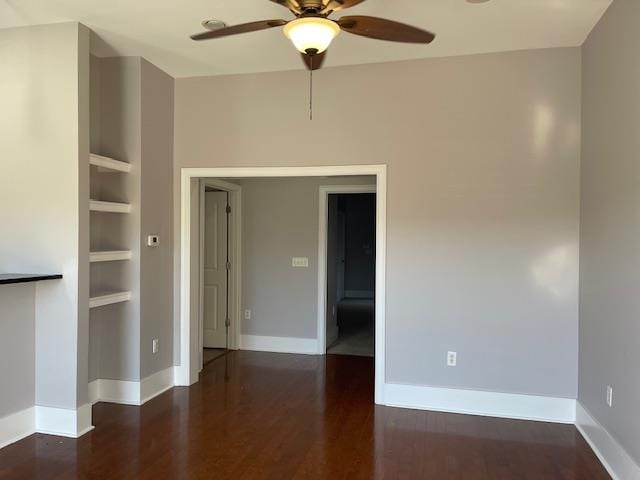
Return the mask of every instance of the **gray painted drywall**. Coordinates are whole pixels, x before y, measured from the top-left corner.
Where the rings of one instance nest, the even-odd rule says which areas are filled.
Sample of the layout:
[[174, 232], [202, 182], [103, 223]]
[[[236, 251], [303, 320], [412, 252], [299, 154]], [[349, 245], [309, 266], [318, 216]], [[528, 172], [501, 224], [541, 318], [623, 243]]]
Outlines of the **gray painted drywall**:
[[[140, 312], [141, 330], [140, 334], [141, 370], [142, 379], [173, 364], [173, 227], [173, 131], [174, 79], [143, 59], [142, 64], [142, 142], [141, 229]], [[160, 235], [160, 246], [151, 248], [146, 245], [147, 237], [150, 233]], [[159, 339], [159, 351], [156, 355], [152, 353], [152, 341], [155, 337]]]
[[[616, 0], [590, 35], [583, 48], [582, 212], [581, 217], [580, 294], [579, 403], [612, 434], [640, 465], [640, 385], [638, 374], [640, 362], [640, 298], [637, 292], [640, 279], [640, 143], [637, 131], [640, 120], [640, 98], [637, 93], [640, 82], [640, 28], [640, 3], [635, 0]], [[606, 407], [606, 385], [614, 388], [613, 408]]]
[[345, 219], [345, 264], [344, 287], [347, 294], [356, 296], [369, 294], [373, 295], [375, 288], [375, 240], [376, 218], [376, 199], [375, 194], [370, 194], [343, 195]]
[[3, 387], [0, 397], [0, 418], [33, 406], [35, 402], [35, 295], [36, 283], [17, 285], [0, 285], [0, 383]]
[[[350, 178], [294, 178], [230, 180], [242, 186], [242, 309], [252, 309], [252, 319], [242, 321], [242, 334], [284, 337], [317, 338], [318, 229], [319, 201], [319, 185], [354, 184], [371, 184], [372, 177], [354, 177]], [[291, 266], [291, 257], [309, 257], [309, 268], [296, 268]]]
[[61, 273], [65, 276], [61, 281], [44, 282], [38, 285], [35, 304], [35, 337], [36, 347], [35, 370], [35, 402], [39, 405], [72, 409], [87, 402], [86, 369], [78, 364], [86, 363], [87, 321], [85, 312], [87, 275], [84, 265], [87, 261], [86, 199], [79, 197], [88, 188], [87, 167], [88, 146], [84, 139], [89, 137], [87, 121], [88, 110], [87, 81], [89, 31], [76, 22], [0, 30], [0, 134], [0, 178], [7, 179], [0, 190], [0, 212], [3, 228], [0, 238], [0, 264], [4, 271], [24, 272]]
[[[94, 168], [91, 179], [92, 198], [131, 203], [132, 211], [130, 215], [93, 214], [91, 221], [92, 249], [131, 249], [134, 257], [129, 261], [92, 264], [91, 287], [95, 290], [132, 290], [132, 301], [91, 310], [90, 379], [138, 380], [173, 365], [172, 333], [173, 329], [172, 297], [173, 279], [173, 206], [172, 189], [173, 157], [173, 78], [140, 57], [101, 58], [92, 57], [92, 78], [91, 139], [93, 152], [131, 163], [131, 174], [106, 173]], [[160, 235], [160, 246], [152, 248], [146, 245], [147, 237], [150, 233]], [[154, 338], [159, 338], [159, 352], [153, 355], [151, 346]]]
[[[304, 70], [263, 74], [176, 79], [174, 178], [175, 245], [179, 245], [179, 172], [182, 167], [290, 166], [383, 163], [388, 165], [386, 381], [576, 398], [577, 391], [578, 259], [580, 134], [580, 49], [564, 48], [325, 69], [315, 77], [314, 121], [308, 121], [307, 74]], [[446, 350], [458, 351], [458, 367], [446, 368]], [[179, 290], [179, 257], [175, 259], [176, 297]], [[311, 328], [299, 326], [300, 335], [314, 336]]]
[[90, 68], [90, 53], [91, 31], [81, 23], [78, 27], [78, 144], [79, 170], [78, 194], [79, 214], [78, 255], [78, 298], [77, 309], [78, 315], [77, 338], [77, 390], [76, 394], [78, 407], [89, 401], [88, 394], [89, 368], [89, 341], [90, 319], [88, 304], [90, 295], [90, 268], [88, 260], [90, 251], [90, 213], [87, 207], [87, 200], [90, 194], [90, 166], [87, 160], [90, 152]]

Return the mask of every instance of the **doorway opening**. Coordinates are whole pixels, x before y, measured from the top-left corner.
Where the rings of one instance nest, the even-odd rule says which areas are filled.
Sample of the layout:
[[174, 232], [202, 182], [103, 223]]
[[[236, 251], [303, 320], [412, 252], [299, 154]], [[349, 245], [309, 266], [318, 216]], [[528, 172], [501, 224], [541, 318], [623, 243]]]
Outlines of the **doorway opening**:
[[235, 310], [232, 299], [239, 294], [233, 283], [235, 275], [231, 256], [238, 249], [234, 242], [236, 238], [235, 219], [232, 204], [237, 203], [240, 187], [231, 183], [215, 179], [201, 179], [199, 187], [199, 260], [199, 323], [198, 330], [199, 372], [207, 364], [225, 355], [231, 348], [235, 348], [236, 344], [234, 336], [236, 331], [232, 318]]
[[[203, 318], [195, 309], [199, 266], [197, 240], [199, 186], [205, 181], [216, 190], [229, 191], [232, 210], [230, 219], [232, 239], [229, 245], [232, 268], [228, 288], [231, 293], [230, 309], [229, 348], [326, 355], [327, 271], [327, 235], [328, 193], [353, 193], [353, 187], [347, 187], [349, 177], [369, 177], [367, 184], [355, 186], [362, 189], [361, 193], [375, 193], [376, 218], [375, 239], [375, 314], [375, 403], [384, 404], [385, 371], [385, 310], [386, 170], [385, 165], [359, 165], [355, 166], [293, 167], [184, 168], [181, 171], [180, 288], [179, 345], [180, 363], [175, 369], [175, 384], [190, 385], [197, 382], [199, 377], [198, 358], [199, 336], [204, 338], [204, 327], [199, 319]], [[240, 239], [243, 212], [240, 205], [245, 188], [221, 179], [231, 180], [244, 184], [247, 179], [271, 178], [275, 179], [289, 177], [330, 179], [337, 184], [326, 188], [320, 182], [320, 214], [317, 263], [313, 254], [306, 256], [309, 248], [287, 247], [282, 255], [261, 255], [270, 269], [288, 266], [290, 276], [308, 279], [309, 268], [317, 268], [317, 281], [312, 288], [317, 288], [317, 295], [306, 291], [299, 299], [311, 300], [311, 306], [300, 311], [299, 319], [311, 313], [310, 324], [297, 322], [287, 332], [273, 329], [274, 334], [264, 333], [265, 327], [271, 327], [270, 312], [262, 308], [252, 311], [252, 305], [240, 303], [252, 292], [244, 289], [240, 250], [245, 242]], [[270, 219], [312, 218], [313, 206], [298, 218], [300, 203], [291, 203], [294, 209], [288, 217], [279, 212], [277, 216], [261, 203], [257, 206], [262, 209], [258, 218], [268, 215]], [[284, 284], [271, 274], [261, 285], [273, 285], [282, 291]], [[288, 339], [282, 335], [299, 328], [299, 335]], [[302, 237], [308, 242], [312, 227], [302, 230]], [[247, 280], [263, 277], [247, 274]], [[277, 304], [272, 297], [267, 305]], [[257, 217], [249, 215], [246, 222]], [[318, 299], [314, 309], [314, 297]]]
[[337, 354], [363, 356], [374, 356], [375, 350], [375, 248], [376, 226], [376, 194], [360, 187], [351, 192], [335, 193], [327, 192], [327, 283], [326, 332], [326, 353]]

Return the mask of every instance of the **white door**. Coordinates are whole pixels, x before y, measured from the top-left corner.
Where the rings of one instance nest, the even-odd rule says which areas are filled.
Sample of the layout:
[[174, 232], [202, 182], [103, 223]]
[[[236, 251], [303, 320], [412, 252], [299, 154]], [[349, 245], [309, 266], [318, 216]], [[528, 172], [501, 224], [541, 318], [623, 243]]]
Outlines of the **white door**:
[[205, 192], [205, 199], [204, 265], [204, 303], [203, 344], [204, 348], [226, 348], [226, 331], [225, 327], [227, 288], [227, 273], [226, 269], [227, 255], [227, 227], [226, 214], [227, 192]]

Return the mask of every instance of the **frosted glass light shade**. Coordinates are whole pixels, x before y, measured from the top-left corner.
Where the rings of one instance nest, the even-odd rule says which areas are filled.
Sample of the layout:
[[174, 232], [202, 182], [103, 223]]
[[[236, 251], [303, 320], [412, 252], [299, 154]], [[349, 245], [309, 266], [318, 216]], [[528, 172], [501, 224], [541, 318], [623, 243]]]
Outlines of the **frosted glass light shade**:
[[297, 49], [302, 53], [306, 53], [310, 50], [320, 53], [324, 52], [330, 45], [332, 41], [340, 32], [340, 27], [334, 22], [325, 18], [319, 17], [304, 17], [292, 21], [285, 25], [283, 30], [285, 35], [289, 38]]

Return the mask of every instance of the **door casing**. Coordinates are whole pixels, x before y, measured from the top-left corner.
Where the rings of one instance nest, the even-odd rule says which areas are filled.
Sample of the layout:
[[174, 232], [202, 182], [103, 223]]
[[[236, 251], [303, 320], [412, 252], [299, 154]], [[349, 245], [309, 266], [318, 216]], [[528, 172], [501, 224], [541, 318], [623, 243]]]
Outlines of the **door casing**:
[[[200, 179], [269, 177], [318, 177], [371, 175], [376, 177], [376, 294], [375, 317], [375, 403], [385, 405], [384, 395], [386, 376], [386, 218], [387, 166], [383, 164], [377, 165], [360, 165], [277, 167], [190, 167], [182, 168], [180, 172], [180, 258], [179, 268], [180, 276], [178, 285], [180, 304], [178, 315], [178, 322], [180, 334], [179, 347], [180, 364], [175, 367], [174, 383], [179, 386], [187, 386], [197, 382], [199, 371], [197, 357], [194, 353], [198, 346], [198, 320], [197, 315], [191, 315], [191, 299], [192, 283], [191, 278], [192, 194]], [[237, 265], [234, 287], [239, 294], [239, 280], [241, 269], [241, 255], [231, 261]], [[235, 221], [238, 222], [242, 208], [238, 206]], [[241, 319], [234, 323], [239, 333]], [[241, 244], [240, 238], [236, 238], [233, 244]], [[239, 307], [235, 314], [239, 316], [240, 312]], [[237, 203], [241, 203], [240, 196]]]
[[229, 349], [239, 349], [239, 342], [241, 314], [241, 205], [242, 189], [239, 185], [216, 179], [206, 178], [199, 181], [199, 211], [200, 215], [199, 224], [199, 294], [197, 324], [198, 372], [202, 371], [203, 365], [202, 353], [203, 347], [204, 313], [204, 257], [205, 235], [204, 229], [205, 215], [205, 191], [207, 186], [224, 191], [229, 192], [229, 204], [231, 208], [231, 213], [229, 229], [229, 255], [231, 266], [228, 285], [229, 293], [229, 315], [231, 319], [231, 324], [229, 334]]

